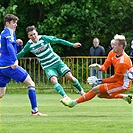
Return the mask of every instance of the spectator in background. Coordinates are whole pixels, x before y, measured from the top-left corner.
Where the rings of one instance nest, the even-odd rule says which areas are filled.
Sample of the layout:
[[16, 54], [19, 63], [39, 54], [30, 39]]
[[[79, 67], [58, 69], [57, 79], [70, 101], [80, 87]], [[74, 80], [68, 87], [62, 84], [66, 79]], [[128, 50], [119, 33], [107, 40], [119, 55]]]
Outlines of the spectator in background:
[[132, 64], [133, 62], [133, 39], [131, 42], [131, 49], [130, 53]]
[[[109, 76], [114, 75], [114, 69], [112, 65], [111, 64], [110, 68], [107, 69], [107, 77], [111, 77]], [[116, 40], [112, 39], [110, 45], [112, 46], [106, 51], [105, 55], [108, 56], [108, 53], [112, 50], [114, 46], [114, 41]]]
[[[93, 41], [93, 45], [90, 49], [89, 54], [89, 56], [104, 56], [105, 55], [105, 51], [104, 47], [100, 45], [100, 40], [98, 38], [94, 38]], [[90, 68], [90, 76], [97, 76], [100, 80], [102, 77], [102, 72], [94, 69], [92, 68]], [[91, 58], [89, 61], [89, 65], [92, 64], [96, 63], [101, 64], [103, 63], [103, 58], [101, 63], [100, 61], [100, 58]]]

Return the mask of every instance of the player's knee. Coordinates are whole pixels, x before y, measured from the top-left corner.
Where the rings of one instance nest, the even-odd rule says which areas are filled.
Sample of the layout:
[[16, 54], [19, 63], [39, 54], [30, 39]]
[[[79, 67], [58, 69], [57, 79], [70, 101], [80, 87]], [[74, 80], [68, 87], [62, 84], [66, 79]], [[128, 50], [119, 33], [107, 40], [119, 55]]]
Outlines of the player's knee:
[[30, 82], [31, 86], [35, 86], [35, 83], [32, 81]]
[[28, 86], [28, 89], [31, 90], [35, 90], [35, 86]]
[[101, 98], [105, 98], [109, 95], [107, 94], [98, 94], [97, 97]]
[[72, 82], [76, 81], [75, 80], [75, 78], [71, 77], [66, 78]]
[[26, 84], [29, 86], [35, 86], [35, 83], [32, 81], [30, 81]]
[[28, 75], [24, 82], [26, 85], [31, 86], [35, 86], [35, 83], [34, 82], [29, 75]]
[[5, 94], [6, 88], [0, 88], [0, 98], [2, 98]]
[[4, 93], [0, 93], [0, 99], [6, 94]]
[[53, 84], [57, 83], [58, 81], [57, 82], [57, 77], [53, 76], [50, 78], [50, 82]]
[[69, 71], [69, 73], [65, 75], [66, 79], [71, 80], [69, 81], [73, 82], [77, 79], [73, 76], [72, 75]]
[[95, 94], [99, 94], [100, 92], [99, 88], [96, 86], [97, 87], [93, 87], [92, 90]]
[[104, 96], [100, 94], [98, 94], [97, 97], [102, 98], [104, 98]]

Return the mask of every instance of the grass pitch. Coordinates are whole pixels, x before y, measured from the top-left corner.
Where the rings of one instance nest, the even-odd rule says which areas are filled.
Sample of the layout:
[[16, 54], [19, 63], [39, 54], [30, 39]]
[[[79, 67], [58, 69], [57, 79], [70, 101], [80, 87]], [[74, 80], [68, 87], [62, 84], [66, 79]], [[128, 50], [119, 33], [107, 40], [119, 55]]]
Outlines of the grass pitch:
[[[84, 103], [82, 103], [72, 108], [69, 108], [60, 103], [59, 101], [61, 97], [60, 95], [56, 93], [48, 94], [37, 94], [38, 103], [39, 107], [39, 111], [43, 113], [47, 113], [48, 117], [31, 116], [30, 110], [31, 111], [29, 100], [27, 94], [9, 94], [7, 93], [0, 102], [0, 132], [3, 133], [133, 133], [133, 104], [131, 105], [130, 105], [123, 100], [119, 99], [116, 100], [100, 99], [96, 97], [92, 100]], [[77, 94], [69, 93], [68, 95], [72, 98], [74, 99], [80, 96]]]

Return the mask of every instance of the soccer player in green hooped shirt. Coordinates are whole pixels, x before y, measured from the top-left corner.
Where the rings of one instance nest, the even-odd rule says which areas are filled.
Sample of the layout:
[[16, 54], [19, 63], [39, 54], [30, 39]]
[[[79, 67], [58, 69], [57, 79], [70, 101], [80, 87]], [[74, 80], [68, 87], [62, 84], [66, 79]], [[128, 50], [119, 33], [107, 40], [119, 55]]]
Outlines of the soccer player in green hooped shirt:
[[70, 71], [70, 70], [67, 66], [53, 50], [50, 44], [51, 43], [57, 43], [62, 44], [76, 48], [80, 47], [82, 45], [79, 43], [71, 43], [65, 40], [57, 38], [53, 36], [42, 35], [38, 35], [38, 33], [35, 27], [36, 26], [28, 26], [26, 30], [27, 34], [28, 34], [28, 38], [30, 39], [26, 44], [22, 50], [17, 54], [18, 59], [23, 56], [24, 56], [24, 54], [28, 52], [32, 52], [37, 58], [40, 63], [42, 68], [45, 72], [47, 77], [51, 82], [53, 85], [55, 89], [62, 97], [66, 99], [70, 99], [65, 92], [62, 86], [58, 83], [58, 78], [57, 80], [58, 74], [59, 74], [66, 77], [66, 79], [70, 80], [73, 86], [76, 87], [78, 92], [82, 95], [85, 93], [78, 80], [74, 77]]

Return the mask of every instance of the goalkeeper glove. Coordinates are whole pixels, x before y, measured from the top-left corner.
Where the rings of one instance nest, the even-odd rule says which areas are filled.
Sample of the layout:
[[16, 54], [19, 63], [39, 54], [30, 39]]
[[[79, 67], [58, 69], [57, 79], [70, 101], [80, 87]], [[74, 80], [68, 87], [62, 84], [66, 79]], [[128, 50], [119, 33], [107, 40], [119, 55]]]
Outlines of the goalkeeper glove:
[[101, 65], [100, 65], [96, 63], [89, 65], [90, 68], [95, 68], [93, 69], [100, 70], [101, 69]]
[[87, 78], [87, 82], [90, 84], [101, 84], [102, 83], [102, 79], [98, 79], [96, 76], [92, 76]]
[[96, 82], [98, 85], [101, 84], [102, 84], [102, 79], [98, 79]]

